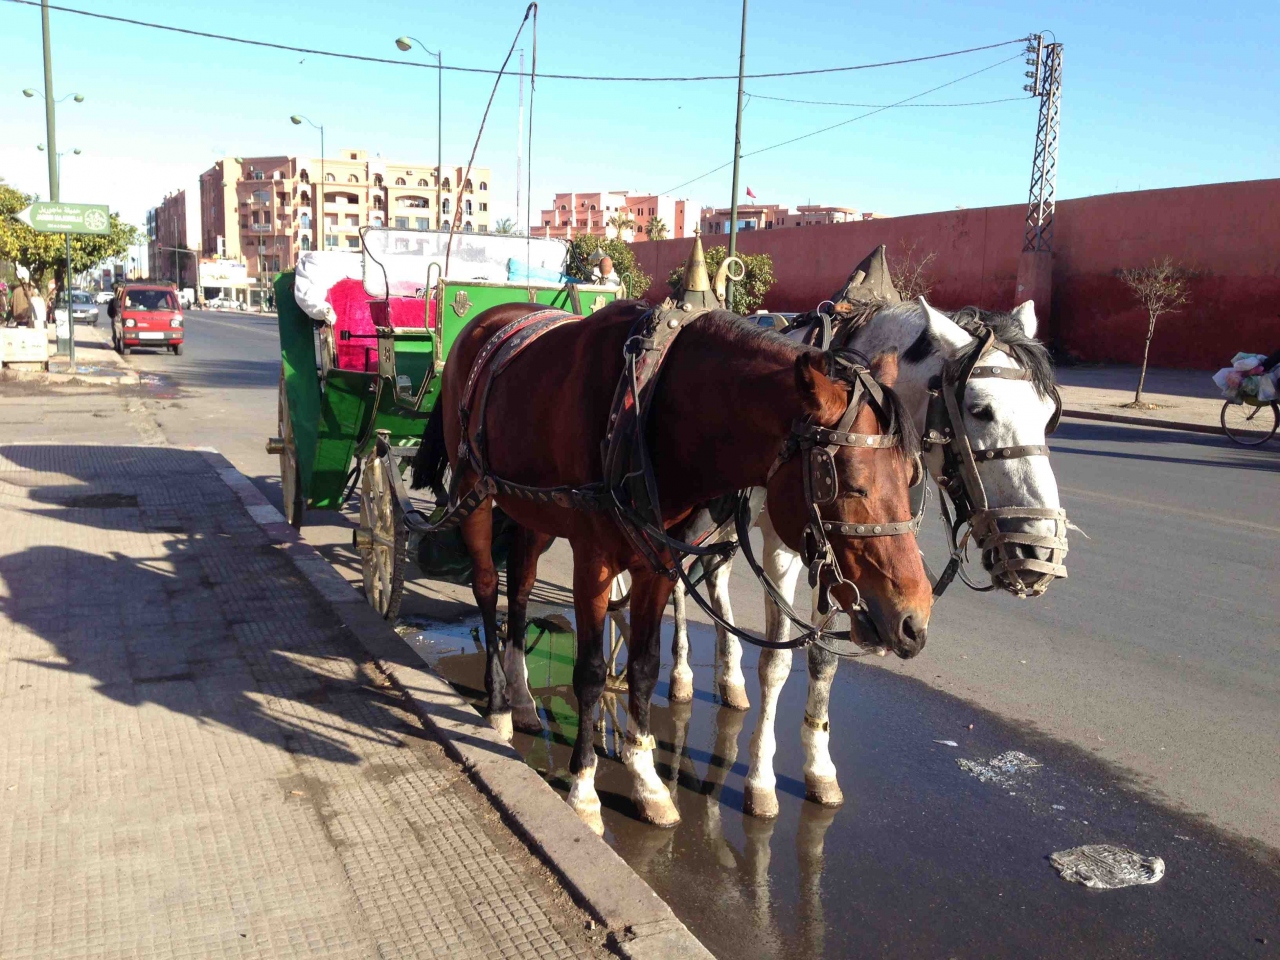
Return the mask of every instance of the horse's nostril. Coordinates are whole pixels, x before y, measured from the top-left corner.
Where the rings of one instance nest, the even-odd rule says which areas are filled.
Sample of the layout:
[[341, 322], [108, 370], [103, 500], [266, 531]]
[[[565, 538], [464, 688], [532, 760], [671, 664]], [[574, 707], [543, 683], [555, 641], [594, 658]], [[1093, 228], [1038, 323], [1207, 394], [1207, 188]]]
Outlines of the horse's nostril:
[[920, 651], [926, 643], [927, 628], [925, 619], [912, 614], [904, 617], [900, 626], [901, 648], [900, 655], [912, 656]]

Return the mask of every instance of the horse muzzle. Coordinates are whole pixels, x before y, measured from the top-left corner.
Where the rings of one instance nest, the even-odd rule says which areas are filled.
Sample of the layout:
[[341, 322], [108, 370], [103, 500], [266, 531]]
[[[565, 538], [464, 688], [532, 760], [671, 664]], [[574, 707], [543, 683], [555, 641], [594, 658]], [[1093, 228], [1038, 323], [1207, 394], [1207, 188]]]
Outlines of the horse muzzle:
[[[1066, 538], [1067, 520], [1064, 509], [1029, 507], [1001, 507], [974, 512], [971, 523], [974, 538], [982, 554], [983, 565], [990, 573], [994, 584], [1021, 599], [1042, 596], [1054, 580], [1067, 578], [1068, 574], [1064, 562], [1068, 547]], [[1053, 523], [1054, 532], [1050, 534], [1035, 532], [1036, 524], [1046, 522]]]

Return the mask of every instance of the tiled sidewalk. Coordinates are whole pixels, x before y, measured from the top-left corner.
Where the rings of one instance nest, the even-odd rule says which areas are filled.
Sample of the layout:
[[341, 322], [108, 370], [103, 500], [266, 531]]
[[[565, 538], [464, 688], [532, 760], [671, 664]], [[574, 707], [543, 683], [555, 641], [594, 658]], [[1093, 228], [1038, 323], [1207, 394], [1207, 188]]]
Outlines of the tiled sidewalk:
[[207, 957], [555, 957], [604, 955], [580, 912], [541, 864], [520, 845], [454, 762], [447, 758], [293, 565], [273, 546], [201, 453], [160, 447], [0, 445], [0, 956], [7, 958]]

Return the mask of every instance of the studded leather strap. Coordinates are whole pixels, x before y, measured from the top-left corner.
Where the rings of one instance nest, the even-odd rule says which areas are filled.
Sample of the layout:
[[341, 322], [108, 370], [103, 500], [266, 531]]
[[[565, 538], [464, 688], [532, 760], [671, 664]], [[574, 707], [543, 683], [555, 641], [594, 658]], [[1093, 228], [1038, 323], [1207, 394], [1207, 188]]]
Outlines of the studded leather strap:
[[980, 462], [992, 460], [1013, 459], [1035, 456], [1049, 456], [1049, 448], [1045, 445], [1015, 445], [1006, 447], [975, 449], [971, 451], [975, 461]]

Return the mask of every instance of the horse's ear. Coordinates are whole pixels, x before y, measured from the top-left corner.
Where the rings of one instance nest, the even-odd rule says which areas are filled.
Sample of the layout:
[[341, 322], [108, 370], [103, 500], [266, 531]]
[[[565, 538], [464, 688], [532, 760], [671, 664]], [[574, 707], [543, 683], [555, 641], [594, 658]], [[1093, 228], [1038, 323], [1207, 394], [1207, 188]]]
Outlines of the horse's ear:
[[899, 373], [899, 365], [898, 354], [895, 349], [876, 356], [871, 362], [870, 371], [875, 380], [884, 386], [892, 388], [895, 384]]
[[815, 350], [802, 353], [796, 358], [794, 369], [795, 381], [805, 413], [813, 417], [824, 426], [830, 426], [838, 422], [847, 405], [846, 391], [833, 382], [827, 374], [827, 360], [825, 354]]
[[1011, 314], [1018, 322], [1027, 336], [1031, 338], [1035, 338], [1038, 325], [1033, 300], [1028, 300], [1014, 308]]
[[957, 324], [944, 314], [929, 305], [925, 298], [921, 296], [918, 302], [925, 312], [929, 329], [935, 338], [942, 344], [944, 354], [953, 355], [971, 342], [973, 338]]

